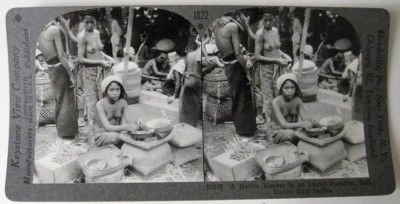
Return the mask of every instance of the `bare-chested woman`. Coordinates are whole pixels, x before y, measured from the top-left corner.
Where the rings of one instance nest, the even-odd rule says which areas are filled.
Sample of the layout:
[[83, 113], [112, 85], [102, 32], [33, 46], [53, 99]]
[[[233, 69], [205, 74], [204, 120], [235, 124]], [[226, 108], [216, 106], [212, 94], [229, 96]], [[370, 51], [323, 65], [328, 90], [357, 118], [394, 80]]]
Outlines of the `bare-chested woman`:
[[279, 73], [282, 66], [286, 66], [291, 60], [292, 62], [291, 58], [280, 50], [280, 44], [281, 46], [278, 30], [273, 25], [275, 19], [273, 15], [266, 12], [263, 16], [263, 27], [259, 29], [256, 33], [255, 44], [255, 58], [258, 63], [260, 74], [261, 84], [261, 88], [263, 96], [263, 111], [268, 122], [272, 121], [271, 120], [272, 107], [271, 103], [275, 96], [274, 81], [280, 75]]
[[296, 129], [301, 128], [310, 128], [312, 124], [306, 116], [305, 110], [301, 98], [301, 93], [300, 89], [298, 85], [297, 78], [293, 73], [286, 73], [279, 77], [277, 81], [278, 91], [278, 96], [272, 101], [273, 113], [273, 119], [271, 123], [270, 123], [272, 131], [271, 132], [271, 138], [274, 143], [279, 143], [287, 141], [296, 142], [295, 135]]
[[93, 10], [88, 10], [83, 12], [82, 17], [85, 29], [81, 31], [78, 35], [78, 61], [80, 64], [80, 71], [83, 77], [83, 84], [81, 85], [85, 95], [85, 105], [87, 112], [88, 119], [91, 124], [94, 122], [98, 122], [98, 118], [95, 105], [98, 100], [101, 96], [101, 93], [98, 87], [100, 87], [99, 82], [104, 76], [105, 72], [107, 68], [111, 68], [111, 66], [114, 61], [111, 57], [106, 55], [102, 52], [103, 46], [100, 39], [100, 35], [99, 31], [95, 28], [97, 13]]
[[96, 146], [102, 146], [112, 144], [118, 146], [122, 143], [119, 137], [121, 131], [130, 130], [137, 130], [137, 125], [132, 120], [128, 113], [128, 105], [126, 99], [127, 96], [123, 86], [121, 77], [118, 75], [111, 75], [104, 79], [101, 84], [101, 87], [104, 97], [97, 102], [96, 107], [99, 117], [101, 123], [105, 130], [105, 132], [98, 134], [94, 139]]

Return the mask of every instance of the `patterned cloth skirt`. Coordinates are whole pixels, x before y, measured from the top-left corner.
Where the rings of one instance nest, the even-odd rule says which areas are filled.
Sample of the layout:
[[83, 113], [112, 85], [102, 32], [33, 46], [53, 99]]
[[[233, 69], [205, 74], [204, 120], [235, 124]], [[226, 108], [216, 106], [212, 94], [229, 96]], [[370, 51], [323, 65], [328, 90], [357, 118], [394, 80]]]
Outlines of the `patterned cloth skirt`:
[[101, 124], [98, 117], [96, 108], [96, 104], [99, 99], [103, 97], [103, 93], [101, 91], [101, 82], [103, 78], [104, 73], [102, 73], [102, 66], [81, 66], [78, 73], [77, 87], [78, 107], [81, 111], [86, 109], [86, 115], [90, 123]]

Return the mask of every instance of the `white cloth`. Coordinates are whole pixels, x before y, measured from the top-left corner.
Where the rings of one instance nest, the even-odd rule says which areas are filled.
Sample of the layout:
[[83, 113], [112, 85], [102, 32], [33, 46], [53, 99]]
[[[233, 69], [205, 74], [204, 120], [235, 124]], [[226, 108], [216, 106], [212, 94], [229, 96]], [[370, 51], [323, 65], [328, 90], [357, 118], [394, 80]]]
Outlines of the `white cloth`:
[[216, 45], [214, 44], [209, 43], [205, 45], [205, 47], [207, 54], [212, 55], [218, 53], [219, 50], [218, 49]]
[[298, 84], [298, 83], [296, 75], [292, 73], [288, 73], [281, 75], [277, 80], [277, 86], [278, 90], [281, 90], [281, 87], [285, 81], [289, 79], [290, 80], [291, 80], [296, 83], [297, 86]]
[[[305, 71], [313, 68], [317, 66], [316, 65], [313, 61], [305, 59], [303, 61], [303, 66], [302, 70]], [[299, 63], [297, 60], [297, 62], [293, 64], [292, 69], [293, 71], [297, 71], [299, 68]]]
[[184, 58], [182, 59], [181, 59], [173, 66], [172, 67], [170, 70], [168, 74], [167, 79], [172, 79], [173, 77], [173, 72], [174, 70], [183, 75], [185, 71], [186, 66]]
[[105, 92], [107, 87], [111, 82], [115, 81], [119, 83], [123, 86], [123, 82], [121, 77], [118, 75], [111, 75], [109, 76], [104, 79], [103, 80], [101, 84], [101, 89], [104, 94]]
[[356, 74], [358, 70], [359, 62], [358, 58], [355, 58], [351, 63], [346, 66], [345, 70], [342, 75], [342, 78], [348, 78], [348, 71], [351, 71], [355, 73]]

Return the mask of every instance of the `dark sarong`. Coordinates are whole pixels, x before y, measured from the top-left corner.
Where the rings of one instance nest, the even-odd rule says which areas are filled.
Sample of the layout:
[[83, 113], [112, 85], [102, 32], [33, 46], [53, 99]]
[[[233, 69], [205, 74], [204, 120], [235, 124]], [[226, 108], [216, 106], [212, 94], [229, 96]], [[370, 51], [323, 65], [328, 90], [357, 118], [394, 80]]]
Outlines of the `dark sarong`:
[[184, 85], [182, 86], [180, 95], [179, 114], [179, 121], [186, 123], [192, 126], [196, 127], [198, 121], [202, 119], [202, 92], [201, 79], [193, 75], [185, 76], [184, 75], [182, 83]]
[[251, 88], [245, 72], [241, 65], [237, 62], [232, 64], [225, 64], [225, 73], [227, 77], [230, 88], [232, 100], [232, 117], [236, 131], [237, 135], [248, 136], [253, 136], [256, 130], [256, 114], [254, 104], [252, 98]]
[[68, 74], [62, 64], [57, 66], [49, 68], [49, 76], [54, 88], [56, 95], [56, 99], [57, 103], [56, 106], [55, 117], [57, 132], [59, 137], [74, 137], [78, 132], [78, 125], [77, 121], [78, 117], [78, 112], [74, 95], [74, 91], [71, 87], [72, 83], [71, 82]]
[[363, 122], [363, 109], [361, 101], [362, 101], [362, 86], [360, 85], [355, 85], [355, 87], [353, 89], [351, 102], [352, 110], [352, 119], [362, 122]]

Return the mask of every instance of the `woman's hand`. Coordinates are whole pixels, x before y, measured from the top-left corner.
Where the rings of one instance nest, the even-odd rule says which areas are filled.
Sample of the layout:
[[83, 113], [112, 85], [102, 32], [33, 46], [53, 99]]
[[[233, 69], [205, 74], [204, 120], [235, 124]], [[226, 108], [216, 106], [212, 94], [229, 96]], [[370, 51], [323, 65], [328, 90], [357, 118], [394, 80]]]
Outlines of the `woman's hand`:
[[103, 60], [102, 62], [101, 60], [101, 65], [105, 67], [109, 67], [112, 66], [112, 62], [111, 61]]
[[240, 13], [240, 18], [242, 22], [244, 22], [245, 25], [249, 25], [250, 20], [250, 16], [246, 17], [243, 13]]
[[287, 62], [287, 63], [291, 63], [293, 61], [291, 57], [288, 55], [286, 55], [285, 58]]
[[60, 20], [60, 24], [66, 29], [70, 29], [70, 26], [69, 28], [70, 24], [70, 19], [67, 20], [61, 16], [58, 18]]
[[308, 121], [303, 121], [301, 125], [303, 127], [301, 128], [307, 129], [312, 127], [312, 122]]
[[288, 61], [287, 60], [283, 58], [279, 58], [278, 60], [277, 58], [277, 63], [279, 63], [281, 65], [287, 65], [288, 63]]
[[127, 131], [131, 132], [136, 131], [140, 128], [139, 127], [136, 123], [132, 124], [127, 125], [127, 129], [126, 127]]

